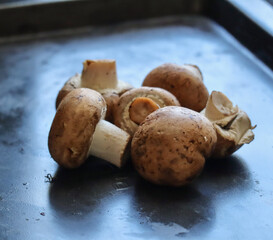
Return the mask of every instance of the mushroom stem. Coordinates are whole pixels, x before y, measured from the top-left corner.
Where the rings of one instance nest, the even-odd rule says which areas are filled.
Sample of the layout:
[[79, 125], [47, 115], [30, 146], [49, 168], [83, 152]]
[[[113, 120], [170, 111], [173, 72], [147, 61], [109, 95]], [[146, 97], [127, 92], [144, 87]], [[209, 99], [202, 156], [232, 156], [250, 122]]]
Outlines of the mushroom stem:
[[104, 120], [100, 120], [96, 127], [95, 131], [93, 135], [93, 139], [89, 151], [89, 155], [95, 156], [99, 158], [103, 159], [113, 164], [118, 167], [121, 167], [128, 156], [129, 156], [128, 151], [128, 147], [131, 139], [129, 134], [121, 129], [110, 123]]
[[145, 97], [138, 97], [132, 102], [129, 108], [129, 115], [131, 120], [137, 124], [139, 124], [151, 113], [158, 109], [159, 109], [159, 105], [152, 100], [152, 99]]
[[115, 60], [87, 60], [83, 62], [83, 69], [81, 77], [81, 87], [86, 88], [94, 89], [95, 90], [108, 89], [112, 89], [116, 88], [118, 83], [116, 69], [116, 64]]

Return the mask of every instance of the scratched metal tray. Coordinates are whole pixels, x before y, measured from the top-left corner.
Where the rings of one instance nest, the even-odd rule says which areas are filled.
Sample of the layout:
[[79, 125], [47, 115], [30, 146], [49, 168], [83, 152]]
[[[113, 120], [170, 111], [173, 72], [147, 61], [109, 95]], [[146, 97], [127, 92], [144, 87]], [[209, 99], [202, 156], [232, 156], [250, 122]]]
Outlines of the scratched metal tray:
[[[0, 25], [0, 154], [0, 239], [172, 239], [271, 239], [273, 232], [273, 160], [273, 107], [272, 41], [272, 36], [249, 19], [232, 4], [225, 1], [137, 1], [78, 1], [0, 8], [0, 19], [6, 17], [6, 25]], [[219, 162], [208, 162], [201, 176], [189, 186], [175, 189], [155, 186], [143, 181], [135, 172], [130, 164], [120, 170], [98, 159], [90, 158], [84, 166], [76, 170], [61, 169], [50, 157], [47, 146], [48, 132], [55, 113], [55, 99], [58, 91], [69, 77], [82, 69], [82, 62], [89, 58], [116, 58], [119, 78], [138, 87], [147, 73], [153, 68], [165, 62], [184, 63], [194, 63], [201, 68], [207, 89], [221, 91], [248, 113], [253, 124], [257, 124], [254, 142], [243, 147], [231, 157]], [[72, 8], [79, 16], [68, 18]], [[35, 21], [30, 22], [30, 12]], [[39, 13], [40, 19], [35, 15]]]

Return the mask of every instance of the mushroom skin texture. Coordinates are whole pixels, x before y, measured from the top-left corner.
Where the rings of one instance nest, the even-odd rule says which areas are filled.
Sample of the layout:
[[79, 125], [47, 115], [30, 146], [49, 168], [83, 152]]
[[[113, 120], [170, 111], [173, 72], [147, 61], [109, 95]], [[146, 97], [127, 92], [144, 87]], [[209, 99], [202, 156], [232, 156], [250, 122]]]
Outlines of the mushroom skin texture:
[[199, 113], [186, 108], [174, 106], [168, 106], [159, 109], [147, 116], [135, 133], [132, 140], [131, 149], [131, 153], [133, 164], [140, 175], [145, 179], [155, 184], [171, 186], [181, 186], [191, 183], [201, 172], [205, 163], [205, 159], [209, 157], [214, 148], [217, 138], [213, 126], [209, 120]]
[[230, 155], [236, 151], [245, 144], [250, 143], [254, 138], [254, 134], [252, 130], [257, 126], [253, 127], [249, 118], [247, 114], [237, 106], [233, 106], [233, 103], [221, 92], [217, 91], [213, 91], [210, 96], [207, 103], [206, 107], [201, 113], [211, 121], [216, 131], [217, 135], [217, 143], [211, 157], [217, 159], [226, 157]]
[[170, 92], [177, 98], [180, 103], [182, 107], [184, 107], [200, 112], [206, 105], [207, 100], [209, 96], [209, 93], [203, 81], [202, 74], [200, 70], [196, 65], [192, 65], [188, 64], [180, 65], [170, 63], [166, 63], [157, 67], [150, 72], [145, 78], [141, 86], [157, 87], [162, 88]]
[[91, 89], [80, 88], [72, 91], [64, 98], [58, 107], [49, 133], [48, 142], [49, 151], [53, 159], [60, 165], [67, 168], [77, 168], [85, 162], [89, 155], [92, 155], [103, 159], [119, 167], [123, 165], [129, 154], [128, 154], [130, 139], [130, 135], [109, 122], [102, 120], [106, 113], [106, 103], [101, 94]]
[[56, 101], [56, 109], [64, 97], [71, 91], [78, 88], [87, 88], [95, 90], [102, 94], [107, 104], [107, 111], [105, 119], [111, 122], [113, 121], [113, 114], [115, 106], [119, 98], [123, 93], [132, 88], [130, 84], [117, 79], [116, 66], [115, 60], [87, 60], [83, 62], [83, 69], [81, 74], [77, 74], [72, 77], [65, 83], [63, 87], [59, 92]]
[[68, 80], [64, 85], [62, 89], [60, 90], [56, 99], [56, 109], [57, 109], [63, 98], [69, 93], [73, 90], [81, 87], [81, 75], [77, 73], [78, 74], [76, 74], [70, 78]]
[[[114, 124], [127, 132], [132, 136], [137, 129], [139, 124], [131, 119], [132, 111], [133, 111], [132, 107], [138, 99], [142, 100], [146, 99], [148, 103], [152, 109], [156, 106], [160, 108], [167, 106], [180, 106], [178, 101], [175, 96], [174, 96], [169, 92], [163, 89], [150, 87], [141, 87], [139, 88], [135, 88], [128, 91], [123, 94], [120, 98], [116, 107], [114, 115]], [[151, 113], [149, 111], [145, 112], [144, 103], [143, 106], [143, 114]], [[144, 120], [146, 116], [142, 116], [143, 120]], [[150, 100], [150, 104], [149, 103]]]
[[105, 100], [107, 105], [107, 109], [108, 109], [106, 113], [105, 119], [110, 122], [113, 123], [114, 121], [114, 115], [116, 108], [117, 105], [120, 97], [120, 95], [114, 92], [109, 92], [111, 91], [102, 94], [102, 95]]

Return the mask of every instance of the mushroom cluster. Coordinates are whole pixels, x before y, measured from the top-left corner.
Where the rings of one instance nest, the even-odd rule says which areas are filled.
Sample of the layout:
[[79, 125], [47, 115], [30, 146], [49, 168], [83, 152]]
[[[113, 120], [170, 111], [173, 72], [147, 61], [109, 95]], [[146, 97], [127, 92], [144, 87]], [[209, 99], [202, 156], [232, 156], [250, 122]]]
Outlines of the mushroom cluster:
[[254, 138], [253, 129], [249, 118], [246, 113], [236, 106], [221, 92], [213, 91], [210, 96], [204, 83], [202, 74], [198, 66], [186, 64], [182, 65], [170, 64], [164, 64], [152, 70], [145, 78], [141, 87], [135, 89], [129, 84], [118, 80], [116, 70], [116, 62], [112, 60], [86, 60], [83, 64], [82, 74], [77, 74], [68, 80], [58, 94], [56, 101], [57, 110], [49, 132], [48, 145], [51, 156], [59, 165], [68, 168], [75, 168], [80, 166], [92, 155], [108, 161], [118, 167], [122, 167], [130, 157], [137, 172], [145, 179], [155, 184], [173, 186], [182, 186], [190, 183], [202, 172], [205, 162], [208, 158], [225, 158], [240, 148], [243, 144], [251, 142]]

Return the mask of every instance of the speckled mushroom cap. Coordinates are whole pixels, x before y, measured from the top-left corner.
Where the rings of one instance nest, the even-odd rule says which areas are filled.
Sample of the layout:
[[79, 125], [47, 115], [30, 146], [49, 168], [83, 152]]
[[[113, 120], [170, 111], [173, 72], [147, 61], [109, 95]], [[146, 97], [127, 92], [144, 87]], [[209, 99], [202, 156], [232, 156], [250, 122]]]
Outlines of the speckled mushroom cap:
[[159, 66], [151, 71], [145, 78], [142, 85], [145, 86], [162, 88], [172, 93], [178, 100], [182, 106], [199, 112], [205, 107], [209, 94], [207, 89], [203, 82], [203, 78], [200, 70], [197, 66], [188, 64], [180, 65], [168, 63]]
[[121, 96], [116, 107], [114, 115], [114, 124], [129, 133], [129, 134], [133, 135], [139, 125], [134, 122], [130, 119], [129, 111], [131, 104], [136, 98], [143, 97], [149, 98], [155, 102], [160, 108], [167, 106], [181, 106], [176, 98], [176, 97], [167, 91], [163, 89], [150, 87], [141, 87], [139, 88], [135, 88], [130, 90], [126, 92], [122, 95]]
[[106, 120], [112, 123], [114, 122], [114, 113], [120, 97], [117, 93], [113, 92], [105, 92], [107, 93], [103, 93], [102, 95], [106, 102], [107, 106], [107, 110], [106, 114], [105, 119]]
[[98, 122], [106, 114], [106, 103], [100, 93], [90, 89], [81, 88], [73, 90], [63, 99], [58, 108], [51, 126], [48, 139], [48, 145], [50, 153], [53, 159], [63, 167], [72, 168], [79, 167], [86, 159], [92, 141], [92, 137]]
[[148, 116], [135, 133], [132, 141], [131, 150], [132, 161], [136, 169], [142, 177], [151, 182], [161, 185], [181, 186], [189, 183], [197, 176], [201, 173], [205, 162], [205, 159], [209, 157], [213, 149], [217, 139], [215, 131], [209, 120], [199, 113], [182, 107], [170, 106], [159, 109]]

